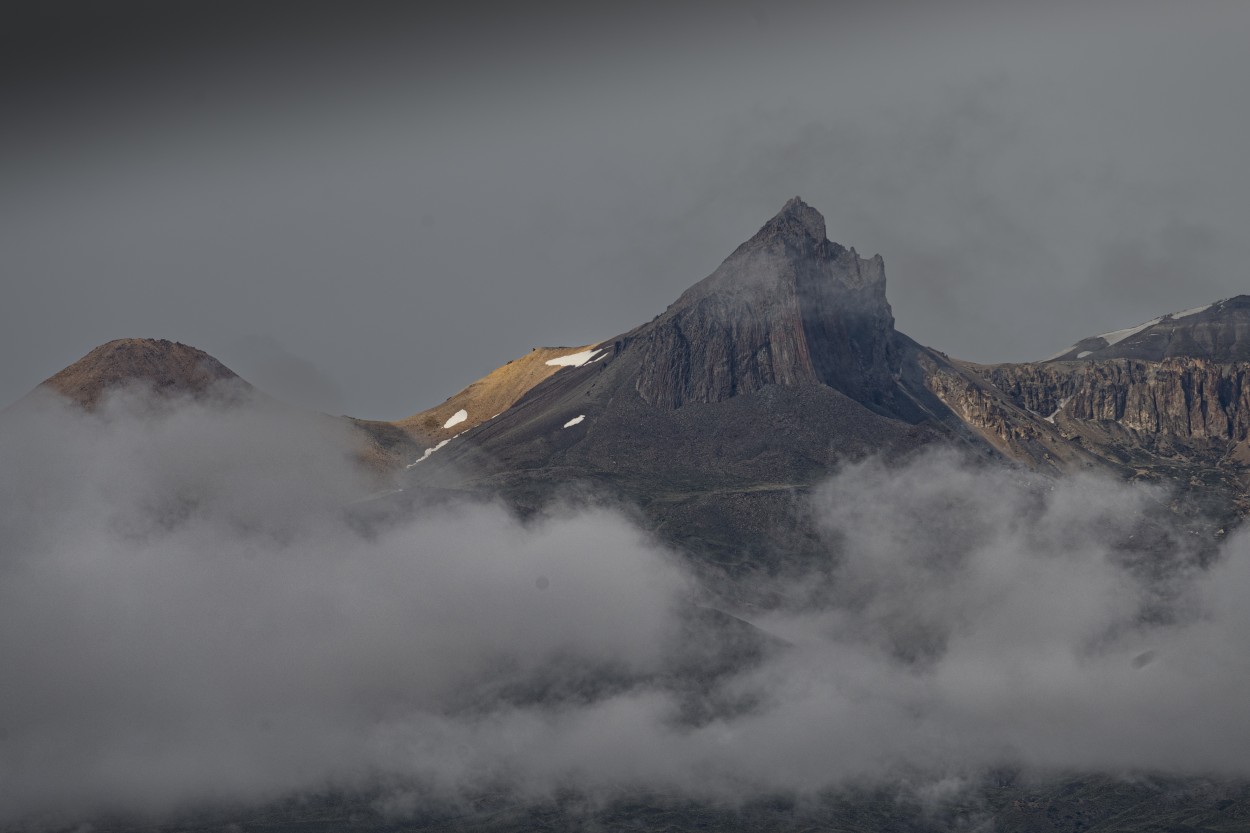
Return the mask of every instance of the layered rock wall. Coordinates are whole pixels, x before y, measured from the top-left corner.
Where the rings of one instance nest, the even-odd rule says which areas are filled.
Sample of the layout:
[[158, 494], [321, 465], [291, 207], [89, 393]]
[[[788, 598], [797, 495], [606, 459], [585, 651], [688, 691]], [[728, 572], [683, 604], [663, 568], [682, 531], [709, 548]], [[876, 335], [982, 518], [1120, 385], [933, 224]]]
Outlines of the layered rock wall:
[[981, 373], [1020, 405], [1044, 416], [1061, 411], [1069, 419], [1115, 423], [1134, 431], [1196, 439], [1242, 441], [1250, 437], [1250, 362], [1221, 363], [1199, 358], [1172, 358], [1157, 362], [1118, 359], [1095, 362], [1064, 362], [1000, 365], [984, 369]]

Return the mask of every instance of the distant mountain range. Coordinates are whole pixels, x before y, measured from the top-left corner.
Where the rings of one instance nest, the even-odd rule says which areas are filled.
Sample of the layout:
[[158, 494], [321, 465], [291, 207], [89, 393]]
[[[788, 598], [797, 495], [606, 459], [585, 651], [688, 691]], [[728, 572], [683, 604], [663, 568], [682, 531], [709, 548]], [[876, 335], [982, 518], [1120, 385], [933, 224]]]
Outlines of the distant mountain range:
[[[530, 512], [573, 482], [633, 501], [673, 543], [722, 562], [746, 564], [789, 543], [776, 539], [779, 518], [791, 518], [803, 493], [843, 461], [876, 453], [896, 456], [934, 442], [954, 442], [974, 454], [1056, 473], [1095, 467], [1128, 478], [1172, 483], [1206, 514], [1230, 524], [1250, 510], [1250, 296], [1238, 296], [1085, 339], [1044, 361], [991, 365], [963, 362], [917, 343], [895, 329], [881, 256], [866, 258], [826, 238], [825, 220], [818, 211], [796, 197], [718, 267], [650, 322], [595, 344], [535, 349], [473, 383], [438, 406], [394, 422], [351, 420], [362, 440], [361, 458], [405, 491], [435, 488], [499, 491]], [[228, 380], [247, 396], [254, 392], [218, 361], [194, 348], [167, 341], [125, 339], [104, 344], [42, 384], [89, 409], [111, 388], [136, 381], [163, 394], [198, 395]]]
[[[435, 407], [394, 422], [349, 420], [360, 440], [360, 457], [388, 488], [359, 511], [400, 512], [433, 495], [464, 492], [501, 495], [522, 514], [537, 513], [554, 499], [625, 502], [660, 537], [683, 552], [725, 604], [764, 603], [762, 583], [751, 582], [788, 559], [802, 559], [814, 539], [805, 507], [809, 492], [842, 463], [874, 455], [899, 460], [935, 444], [954, 444], [985, 464], [1008, 463], [1059, 476], [1085, 470], [1168, 484], [1177, 496], [1167, 508], [1207, 541], [1215, 541], [1250, 510], [1250, 296], [1238, 296], [1088, 338], [1043, 361], [989, 365], [960, 361], [917, 343], [895, 328], [881, 256], [866, 257], [827, 239], [824, 217], [796, 197], [717, 268], [649, 322], [594, 344], [535, 349], [497, 369]], [[261, 395], [209, 355], [176, 342], [128, 339], [103, 345], [41, 385], [89, 410], [109, 391], [124, 385], [144, 385], [163, 395], [201, 397], [223, 389], [242, 399]], [[1025, 825], [1014, 829], [1077, 830], [1081, 827]], [[1063, 803], [1058, 793], [1038, 800]]]

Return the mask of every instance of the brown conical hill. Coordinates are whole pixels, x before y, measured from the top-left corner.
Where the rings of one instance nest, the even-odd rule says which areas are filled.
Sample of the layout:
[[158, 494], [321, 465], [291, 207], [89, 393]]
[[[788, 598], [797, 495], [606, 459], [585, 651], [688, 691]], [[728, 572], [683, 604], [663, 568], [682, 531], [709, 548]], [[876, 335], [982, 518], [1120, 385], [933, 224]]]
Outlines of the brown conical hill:
[[131, 339], [108, 341], [43, 382], [40, 387], [53, 390], [88, 410], [94, 410], [108, 392], [132, 385], [146, 386], [160, 395], [203, 397], [212, 389], [228, 384], [236, 391], [250, 391], [251, 387], [236, 374], [212, 356], [191, 346], [163, 339]]
[[[85, 356], [41, 383], [39, 390], [50, 390], [89, 411], [97, 409], [109, 393], [133, 386], [145, 388], [164, 399], [188, 398], [193, 399], [219, 398], [234, 405], [247, 402], [267, 408], [276, 408], [294, 418], [308, 418], [310, 413], [267, 397], [211, 355], [188, 345], [167, 340], [129, 338], [111, 341], [93, 349]], [[390, 423], [348, 419], [358, 438], [357, 459], [389, 484], [388, 475], [420, 453], [420, 449], [408, 434]], [[312, 418], [335, 421], [346, 418], [311, 413]]]

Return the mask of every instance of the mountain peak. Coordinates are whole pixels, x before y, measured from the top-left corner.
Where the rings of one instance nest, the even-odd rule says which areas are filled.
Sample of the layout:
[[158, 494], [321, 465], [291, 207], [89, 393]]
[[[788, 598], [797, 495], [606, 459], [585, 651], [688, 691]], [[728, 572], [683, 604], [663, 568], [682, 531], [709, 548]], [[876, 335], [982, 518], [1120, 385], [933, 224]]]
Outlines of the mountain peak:
[[685, 307], [711, 295], [727, 293], [784, 294], [803, 290], [804, 279], [831, 280], [851, 284], [880, 283], [876, 290], [884, 303], [884, 277], [879, 257], [864, 261], [855, 252], [827, 239], [825, 219], [820, 212], [796, 196], [792, 198], [750, 238], [739, 246], [711, 275], [689, 288], [672, 307]]
[[899, 412], [894, 380], [900, 355], [896, 347], [892, 313], [886, 297], [884, 267], [880, 256], [866, 259], [826, 238], [825, 222], [821, 213], [796, 196], [710, 275], [687, 290], [666, 312], [645, 328], [646, 350], [637, 389], [646, 402], [675, 408], [687, 403], [717, 402], [770, 385], [793, 386], [816, 384], [829, 386], [882, 413]]
[[770, 223], [792, 227], [796, 225], [818, 242], [823, 242], [827, 239], [825, 219], [819, 211], [806, 203], [800, 197], [796, 196], [788, 201]]
[[93, 410], [108, 391], [132, 384], [145, 385], [163, 395], [180, 395], [203, 396], [219, 382], [245, 384], [233, 371], [208, 354], [188, 345], [167, 340], [130, 338], [111, 341], [97, 347], [85, 356], [44, 381], [41, 386], [52, 389], [86, 409]]
[[801, 251], [822, 251], [829, 248], [834, 255], [842, 251], [842, 247], [828, 241], [825, 219], [820, 212], [796, 196], [787, 201], [780, 211], [765, 224], [740, 250], [751, 250], [767, 247], [777, 242], [787, 243]]

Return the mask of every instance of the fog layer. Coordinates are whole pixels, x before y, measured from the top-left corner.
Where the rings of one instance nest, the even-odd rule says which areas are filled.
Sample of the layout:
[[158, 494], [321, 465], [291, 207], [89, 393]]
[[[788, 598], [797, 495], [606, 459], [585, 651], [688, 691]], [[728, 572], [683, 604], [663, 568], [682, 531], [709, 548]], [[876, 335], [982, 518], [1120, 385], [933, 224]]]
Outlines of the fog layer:
[[797, 791], [909, 773], [940, 781], [1000, 765], [1123, 772], [1141, 769], [1250, 776], [1250, 736], [1240, 695], [1250, 684], [1245, 537], [1233, 534], [1210, 568], [1199, 567], [1200, 542], [1163, 522], [1163, 493], [1089, 477], [1052, 481], [1017, 471], [976, 467], [942, 451], [892, 469], [872, 460], [846, 467], [812, 497], [828, 556], [804, 565], [780, 609], [749, 615], [776, 647], [732, 673], [702, 676], [711, 708], [692, 718], [681, 668], [692, 652], [686, 616], [700, 596], [679, 560], [614, 511], [556, 510], [547, 520], [523, 525], [498, 503], [462, 501], [371, 529], [352, 517], [367, 482], [354, 467], [352, 434], [336, 421], [262, 407], [189, 402], [159, 409], [130, 393], [87, 416], [48, 398], [6, 414], [0, 443], [0, 821], [49, 812], [168, 811], [210, 802], [257, 802], [330, 789], [371, 789], [454, 798], [496, 783], [535, 797], [570, 786], [600, 793], [642, 787], [718, 797]]

